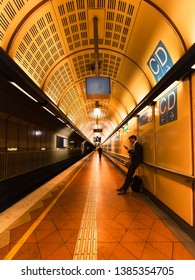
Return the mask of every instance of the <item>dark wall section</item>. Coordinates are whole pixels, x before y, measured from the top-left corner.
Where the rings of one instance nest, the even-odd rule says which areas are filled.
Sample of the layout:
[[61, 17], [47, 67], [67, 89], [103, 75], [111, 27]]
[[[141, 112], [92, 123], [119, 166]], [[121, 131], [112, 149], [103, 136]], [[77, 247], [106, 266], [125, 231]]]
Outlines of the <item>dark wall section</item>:
[[22, 120], [14, 116], [10, 116], [1, 112], [0, 115], [0, 125], [1, 129], [0, 138], [0, 211], [4, 210], [51, 178], [67, 168], [88, 154], [93, 150], [93, 146], [89, 143], [85, 141], [73, 131], [67, 136], [67, 132], [65, 128], [59, 131], [61, 138], [66, 139], [67, 143], [66, 147], [58, 147], [57, 143], [58, 131], [53, 131], [25, 120]]
[[91, 152], [91, 149], [88, 149], [83, 152], [79, 150], [73, 151], [69, 153], [69, 157], [61, 161], [34, 170], [14, 177], [5, 180], [0, 182], [0, 212], [1, 212], [18, 201], [19, 200], [39, 187], [44, 183], [64, 170]]
[[0, 211], [3, 211], [14, 203], [37, 188], [45, 182], [64, 170], [85, 156], [93, 151], [93, 146], [89, 143], [85, 141], [73, 131], [70, 134], [68, 138], [64, 130], [60, 129], [60, 135], [64, 135], [62, 138], [67, 140], [67, 147], [61, 147], [59, 148], [57, 144], [58, 132], [46, 129], [45, 128], [17, 118], [15, 117], [0, 113], [0, 124], [1, 128], [0, 139]]
[[[5, 78], [0, 75], [0, 211], [4, 210], [20, 199], [34, 190], [51, 178], [88, 154], [94, 149], [93, 145], [87, 141], [73, 128], [62, 122], [55, 116], [46, 111], [41, 104], [33, 101], [9, 83]], [[58, 139], [63, 139], [64, 143], [59, 144]]]

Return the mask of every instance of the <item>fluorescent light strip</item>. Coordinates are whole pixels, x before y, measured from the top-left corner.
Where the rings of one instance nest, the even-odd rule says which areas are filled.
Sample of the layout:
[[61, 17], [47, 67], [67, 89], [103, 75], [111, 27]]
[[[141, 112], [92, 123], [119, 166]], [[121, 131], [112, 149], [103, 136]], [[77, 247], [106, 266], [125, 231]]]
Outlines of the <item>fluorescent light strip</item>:
[[139, 112], [136, 114], [138, 115], [142, 114], [144, 112], [149, 108], [151, 107], [147, 105], [146, 107], [145, 107]]
[[13, 85], [26, 95], [34, 101], [37, 102], [39, 102], [29, 94], [14, 82], [10, 82], [12, 81], [9, 82]]
[[64, 123], [65, 123], [62, 119], [58, 117], [57, 119]]
[[47, 108], [43, 106], [42, 107], [51, 114], [55, 116], [56, 115]]
[[182, 82], [180, 81], [175, 81], [170, 85], [160, 94], [154, 99], [152, 100], [156, 102], [157, 101], [161, 98], [167, 93], [169, 92], [176, 87]]
[[195, 69], [195, 64], [190, 67], [193, 69]]

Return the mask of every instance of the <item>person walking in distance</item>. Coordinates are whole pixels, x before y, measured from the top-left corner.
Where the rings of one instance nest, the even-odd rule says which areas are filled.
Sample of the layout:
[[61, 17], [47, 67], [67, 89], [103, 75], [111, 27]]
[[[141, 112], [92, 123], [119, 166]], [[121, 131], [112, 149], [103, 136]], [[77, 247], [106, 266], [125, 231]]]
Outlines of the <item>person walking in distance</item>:
[[117, 188], [118, 194], [119, 195], [126, 194], [126, 192], [130, 185], [132, 181], [134, 173], [137, 168], [141, 163], [143, 158], [143, 154], [142, 147], [141, 143], [137, 141], [137, 137], [135, 135], [131, 135], [129, 138], [131, 145], [133, 146], [132, 149], [127, 148], [129, 147], [124, 146], [127, 151], [128, 149], [128, 152], [130, 156], [130, 164], [127, 172], [125, 181], [122, 187], [118, 189]]
[[103, 152], [101, 146], [99, 146], [98, 150], [99, 156], [100, 161], [101, 160], [102, 152]]

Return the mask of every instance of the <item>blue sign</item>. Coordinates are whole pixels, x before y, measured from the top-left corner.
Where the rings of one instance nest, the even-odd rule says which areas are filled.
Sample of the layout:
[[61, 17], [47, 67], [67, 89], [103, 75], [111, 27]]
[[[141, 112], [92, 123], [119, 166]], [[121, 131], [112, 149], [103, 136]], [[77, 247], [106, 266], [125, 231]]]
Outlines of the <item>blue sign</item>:
[[159, 116], [160, 126], [173, 121], [177, 120], [177, 88], [174, 88], [173, 90], [160, 99], [159, 104]]
[[151, 109], [145, 112], [139, 116], [139, 125], [141, 126], [151, 121], [152, 121], [152, 113]]
[[166, 48], [162, 42], [163, 41], [160, 41], [157, 46], [150, 58], [147, 64], [152, 72], [154, 77], [157, 83], [165, 74], [166, 74], [173, 65], [172, 59], [171, 58]]

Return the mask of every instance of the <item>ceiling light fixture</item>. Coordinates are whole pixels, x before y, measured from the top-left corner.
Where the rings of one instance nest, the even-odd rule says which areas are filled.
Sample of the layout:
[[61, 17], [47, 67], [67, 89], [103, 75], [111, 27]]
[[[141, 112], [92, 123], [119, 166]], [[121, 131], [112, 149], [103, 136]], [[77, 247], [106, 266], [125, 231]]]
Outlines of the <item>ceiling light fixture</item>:
[[162, 98], [165, 94], [169, 92], [179, 85], [181, 82], [182, 81], [177, 81], [179, 80], [175, 81], [171, 84], [162, 92], [154, 99], [152, 100], [155, 102]]
[[57, 117], [58, 121], [59, 120], [63, 123], [64, 123], [66, 122], [61, 119], [62, 118]]
[[27, 96], [33, 100], [33, 101], [38, 102], [38, 101], [29, 94], [27, 92], [14, 82], [9, 81], [11, 82], [10, 83], [20, 90], [22, 92]]
[[51, 114], [55, 116], [55, 114], [49, 110], [49, 109], [44, 106], [42, 106], [43, 108]]
[[137, 115], [141, 115], [143, 113], [148, 109], [151, 107], [147, 105], [147, 106], [142, 109], [142, 110], [137, 113]]
[[191, 66], [191, 69], [195, 69], [195, 64]]
[[96, 117], [100, 117], [101, 113], [101, 112], [100, 108], [95, 108], [94, 110], [94, 114]]

